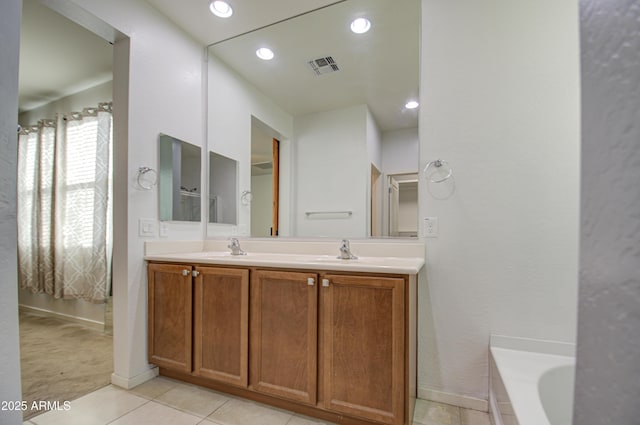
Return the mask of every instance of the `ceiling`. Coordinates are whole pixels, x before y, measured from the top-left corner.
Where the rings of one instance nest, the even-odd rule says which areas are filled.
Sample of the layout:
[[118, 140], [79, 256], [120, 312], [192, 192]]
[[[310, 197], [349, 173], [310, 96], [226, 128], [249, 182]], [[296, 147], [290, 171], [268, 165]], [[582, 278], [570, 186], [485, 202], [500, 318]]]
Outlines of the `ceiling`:
[[177, 25], [205, 46], [215, 43], [300, 14], [338, 2], [337, 0], [226, 0], [232, 5], [234, 13], [229, 19], [220, 19], [208, 11], [209, 0], [146, 0]]
[[[231, 0], [235, 15], [225, 21], [208, 12], [208, 0], [146, 0], [204, 46], [215, 43], [216, 55], [294, 116], [315, 111], [334, 109], [352, 104], [367, 103], [382, 130], [411, 127], [417, 127], [417, 112], [402, 109], [405, 101], [418, 96], [418, 76], [419, 0], [359, 0], [336, 1], [332, 0]], [[20, 83], [20, 111], [27, 110], [111, 79], [112, 49], [109, 43], [40, 4], [38, 0], [24, 0], [21, 40]], [[314, 76], [307, 66], [307, 61], [319, 55], [330, 55], [338, 60], [341, 70], [331, 75]], [[269, 64], [270, 70], [256, 59], [252, 45], [267, 38], [281, 54]], [[372, 21], [372, 29], [367, 34], [355, 36], [347, 29], [351, 18], [367, 15]], [[371, 4], [377, 4], [373, 10], [365, 11]], [[271, 27], [271, 23], [286, 21]], [[251, 31], [263, 27], [269, 27], [255, 32]], [[292, 20], [287, 18], [304, 15]]]
[[[418, 112], [404, 108], [406, 101], [418, 99], [419, 61], [419, 0], [392, 1], [386, 0], [349, 0], [211, 46], [209, 52], [254, 85], [271, 100], [294, 117], [366, 104], [382, 131], [417, 127]], [[334, 72], [318, 75], [309, 66], [309, 61], [329, 56], [334, 60], [340, 70]], [[371, 30], [364, 34], [353, 34], [349, 27], [352, 20], [364, 16], [372, 22]], [[268, 45], [277, 56], [271, 61], [262, 61], [255, 56], [256, 49]]]

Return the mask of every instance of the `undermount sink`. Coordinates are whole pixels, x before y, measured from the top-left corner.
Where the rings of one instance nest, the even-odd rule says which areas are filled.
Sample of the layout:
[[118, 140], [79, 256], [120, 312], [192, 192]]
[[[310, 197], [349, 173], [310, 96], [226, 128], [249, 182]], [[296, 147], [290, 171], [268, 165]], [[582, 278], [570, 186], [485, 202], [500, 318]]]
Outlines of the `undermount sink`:
[[[264, 253], [260, 252], [247, 252], [241, 255], [234, 255], [229, 252], [209, 251], [211, 252], [203, 252], [201, 257], [206, 258], [226, 258], [242, 260], [276, 261], [282, 261], [286, 259], [290, 259], [299, 257], [305, 257], [300, 255], [294, 254]], [[303, 260], [302, 258], [299, 260]]]
[[[361, 258], [360, 257], [351, 259], [345, 259], [339, 258], [336, 256], [325, 255], [327, 256], [314, 257], [312, 261], [333, 263], [341, 263], [360, 262]], [[366, 257], [365, 257], [361, 259], [365, 261], [371, 259]]]

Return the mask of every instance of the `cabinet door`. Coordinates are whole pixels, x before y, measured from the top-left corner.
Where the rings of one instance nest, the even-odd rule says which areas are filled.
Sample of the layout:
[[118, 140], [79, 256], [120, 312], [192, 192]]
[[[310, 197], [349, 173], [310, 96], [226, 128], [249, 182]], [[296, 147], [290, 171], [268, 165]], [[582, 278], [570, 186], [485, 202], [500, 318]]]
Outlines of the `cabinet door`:
[[196, 267], [194, 303], [194, 373], [200, 376], [240, 386], [246, 387], [248, 379], [248, 313], [249, 291], [249, 271], [241, 269], [206, 267]]
[[251, 285], [251, 323], [250, 327], [251, 343], [251, 386], [256, 391], [315, 405], [316, 401], [317, 365], [317, 275], [312, 273], [257, 270], [252, 276]]
[[192, 286], [191, 267], [185, 265], [149, 264], [148, 269], [148, 354], [149, 362], [161, 367], [183, 371], [191, 373], [192, 315]]
[[403, 424], [404, 408], [404, 278], [334, 275], [321, 276], [322, 286], [322, 321], [320, 329], [323, 334], [323, 392], [325, 408], [331, 410], [389, 424]]

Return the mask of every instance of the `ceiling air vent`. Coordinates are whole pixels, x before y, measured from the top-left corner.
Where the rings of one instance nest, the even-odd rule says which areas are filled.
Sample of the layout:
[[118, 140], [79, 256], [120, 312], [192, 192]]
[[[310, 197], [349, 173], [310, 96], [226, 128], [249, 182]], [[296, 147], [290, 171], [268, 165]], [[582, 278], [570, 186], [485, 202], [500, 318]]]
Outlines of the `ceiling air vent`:
[[334, 72], [340, 70], [337, 64], [331, 56], [326, 56], [328, 57], [324, 57], [308, 61], [308, 63], [312, 70], [319, 76], [325, 74]]

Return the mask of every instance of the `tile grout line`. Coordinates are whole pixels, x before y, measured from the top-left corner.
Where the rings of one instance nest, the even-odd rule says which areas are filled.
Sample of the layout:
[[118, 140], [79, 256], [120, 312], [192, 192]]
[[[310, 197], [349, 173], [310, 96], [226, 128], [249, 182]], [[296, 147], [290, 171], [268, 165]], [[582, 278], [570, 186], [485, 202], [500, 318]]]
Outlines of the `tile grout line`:
[[108, 425], [113, 423], [114, 422], [135, 411], [139, 409], [152, 401], [147, 399], [147, 401], [139, 406], [127, 412], [112, 420], [105, 423], [104, 425]]
[[231, 401], [233, 399], [229, 397], [227, 397], [227, 400], [219, 406], [218, 407], [214, 409], [214, 411], [210, 413], [207, 417], [214, 413], [220, 409], [225, 405]]
[[[228, 399], [224, 401], [224, 402], [207, 414], [203, 416], [195, 412], [190, 411], [171, 404], [170, 403], [156, 398], [149, 401], [153, 401], [157, 403], [173, 409], [202, 419], [207, 419], [211, 415], [221, 408], [231, 400], [230, 398], [223, 395], [223, 396]], [[214, 393], [219, 395], [219, 393]]]
[[[164, 395], [178, 386], [180, 384], [175, 384], [170, 388], [154, 397], [148, 396], [143, 394], [137, 393], [134, 391], [136, 387], [133, 388], [128, 390], [123, 390], [126, 391], [126, 392], [139, 397], [144, 398], [151, 401], [155, 400], [159, 397], [163, 396]], [[152, 381], [148, 381], [146, 382], [150, 382]], [[144, 385], [144, 382], [143, 384], [140, 385]]]

